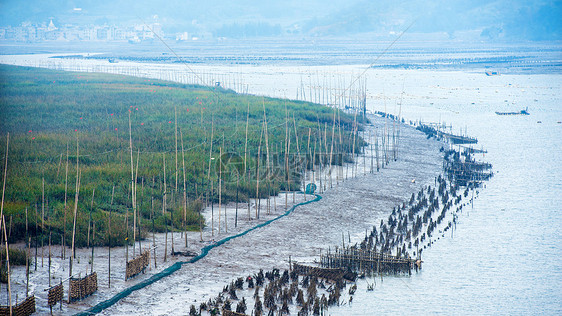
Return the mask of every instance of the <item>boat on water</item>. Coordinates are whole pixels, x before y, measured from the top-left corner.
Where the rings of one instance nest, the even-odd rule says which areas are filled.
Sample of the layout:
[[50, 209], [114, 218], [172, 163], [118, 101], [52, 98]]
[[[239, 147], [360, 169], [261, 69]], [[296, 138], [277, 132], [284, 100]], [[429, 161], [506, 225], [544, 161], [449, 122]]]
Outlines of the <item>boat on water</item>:
[[530, 115], [527, 108], [524, 110], [522, 110], [518, 112], [500, 112], [496, 111], [495, 113], [498, 115]]
[[500, 75], [500, 72], [498, 71], [487, 71], [484, 73], [488, 76], [496, 76]]

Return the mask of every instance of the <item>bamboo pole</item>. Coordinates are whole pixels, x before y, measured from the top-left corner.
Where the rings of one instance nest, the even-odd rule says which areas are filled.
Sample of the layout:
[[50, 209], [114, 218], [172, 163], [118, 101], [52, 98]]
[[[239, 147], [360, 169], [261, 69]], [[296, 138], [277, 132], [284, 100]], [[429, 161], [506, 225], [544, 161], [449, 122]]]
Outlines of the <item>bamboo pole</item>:
[[[6, 253], [7, 273], [8, 292], [9, 304], [10, 315], [12, 315], [13, 314], [12, 303], [11, 280], [10, 274], [11, 274], [10, 268], [9, 251], [8, 240], [6, 231], [5, 218], [2, 211], [1, 213], [2, 215], [0, 222], [1, 222], [4, 232], [4, 236]], [[2, 210], [3, 212], [3, 199], [2, 201]], [[3, 196], [5, 191], [6, 190], [3, 190]]]
[[[222, 142], [222, 146], [220, 152], [220, 165], [221, 179], [219, 183], [221, 186], [222, 188], [222, 148], [225, 148], [225, 137], [223, 132], [223, 138], [222, 136], [223, 141]], [[224, 214], [224, 219], [225, 233], [228, 233], [227, 211], [227, 206], [225, 203], [224, 206], [225, 208], [223, 212]], [[222, 203], [222, 198], [221, 201]]]
[[375, 128], [375, 151], [376, 159], [377, 173], [380, 169], [379, 162], [379, 151], [378, 136], [378, 132]]
[[186, 180], [186, 176], [185, 159], [184, 148], [183, 135], [181, 129], [180, 130], [181, 146], [182, 154], [182, 158], [183, 180], [183, 220], [185, 232], [185, 246], [187, 249], [188, 245], [187, 230], [186, 224], [187, 226], [187, 218], [186, 220], [187, 214], [187, 195]]
[[69, 271], [69, 277], [73, 276], [72, 275], [72, 260], [76, 258], [75, 247], [76, 222], [77, 217], [78, 205], [79, 194], [80, 184], [80, 179], [81, 173], [79, 169], [79, 147], [78, 136], [77, 140], [76, 171], [76, 187], [75, 191], [74, 212], [73, 225], [72, 246], [72, 250], [70, 258]]
[[[288, 137], [286, 161], [287, 184], [286, 195], [286, 207], [284, 208], [288, 209], [287, 202], [287, 197], [290, 190], [291, 179], [291, 175], [289, 167], [289, 158], [290, 152], [291, 138], [290, 136], [291, 132], [289, 129], [288, 133]], [[293, 203], [294, 201], [294, 196], [293, 198]]]
[[37, 265], [38, 247], [38, 238], [37, 234], [38, 230], [38, 207], [36, 202], [35, 204], [35, 234], [34, 238], [35, 242], [35, 255], [34, 270], [37, 271]]
[[26, 206], [25, 213], [26, 228], [25, 241], [27, 242], [26, 257], [26, 297], [28, 296], [29, 290], [29, 267], [30, 249], [30, 245], [31, 241], [29, 236], [28, 233], [28, 209]]
[[[156, 270], [157, 266], [156, 250], [155, 235], [155, 221], [154, 216], [155, 218], [154, 209], [154, 200], [152, 195], [151, 198], [151, 209], [152, 229], [152, 233], [153, 231], [152, 237], [153, 241], [154, 259], [154, 267]], [[153, 179], [153, 188], [154, 186], [154, 177]]]
[[91, 258], [91, 275], [93, 272], [94, 261], [95, 255], [94, 256], [95, 243], [94, 245], [95, 239], [95, 221], [93, 221], [92, 234], [92, 245], [91, 249], [92, 253]]
[[68, 174], [69, 154], [69, 146], [67, 142], [67, 155], [66, 159], [65, 176], [65, 187], [64, 204], [64, 208], [63, 229], [63, 240], [62, 244], [63, 254], [63, 260], [65, 260], [66, 250], [66, 225], [67, 199], [68, 179]]
[[236, 193], [236, 198], [235, 215], [235, 229], [237, 226], [238, 208], [239, 188], [239, 175], [237, 172], [237, 176]]
[[165, 231], [165, 241], [164, 258], [164, 262], [166, 262], [167, 256], [167, 249], [168, 243], [167, 245], [168, 237], [168, 230], [167, 219], [165, 214], [166, 206], [167, 195], [166, 180], [166, 172], [165, 155], [164, 153], [162, 154], [163, 160], [163, 179], [164, 177], [163, 195], [162, 210], [164, 217], [164, 221], [166, 230]]
[[[363, 174], [366, 175], [366, 148], [363, 148]], [[363, 138], [365, 138], [365, 131], [363, 131]]]
[[178, 136], [177, 117], [177, 106], [174, 107], [175, 122], [175, 126], [174, 130], [175, 134], [175, 188], [176, 194], [178, 191]]
[[42, 206], [41, 219], [42, 223], [41, 232], [41, 267], [43, 267], [44, 263], [44, 240], [45, 220], [45, 192], [44, 194], [45, 189], [45, 185], [44, 176], [42, 179]]
[[369, 130], [369, 136], [370, 154], [370, 165], [371, 163], [370, 169], [370, 173], [373, 173], [374, 164], [373, 159], [373, 147], [372, 136], [372, 132], [373, 131]]
[[115, 185], [113, 185], [112, 190], [112, 195], [110, 203], [110, 208], [108, 224], [108, 287], [111, 288], [111, 240], [112, 242], [111, 235], [111, 228], [112, 210], [112, 206], [114, 198]]
[[247, 169], [247, 153], [248, 135], [249, 117], [250, 109], [250, 105], [248, 100], [247, 105], [248, 105], [247, 114], [247, 118], [245, 136], [245, 140], [244, 159], [244, 181], [245, 179]]
[[90, 245], [90, 234], [91, 228], [90, 230], [92, 220], [93, 202], [94, 202], [95, 188], [94, 188], [92, 192], [91, 204], [90, 207], [89, 218], [87, 236], [87, 247], [91, 246]]
[[357, 113], [355, 113], [354, 118], [354, 120], [352, 130], [353, 135], [352, 150], [353, 164], [352, 173], [352, 177], [355, 177], [356, 175], [354, 171], [356, 165], [355, 150], [356, 145], [355, 147], [356, 142], [355, 140], [356, 136], [355, 132], [357, 127]]
[[[294, 111], [292, 114], [293, 120], [293, 124], [295, 132], [296, 144], [298, 161], [299, 165], [301, 162], [301, 157], [300, 152], [299, 139], [297, 130], [296, 121], [294, 115]], [[295, 191], [293, 191], [293, 203], [295, 203]]]
[[[212, 157], [213, 138], [214, 134], [214, 122], [212, 118], [212, 129], [210, 143], [209, 157], [208, 172], [208, 181], [211, 185], [211, 200], [212, 200], [213, 184], [213, 183], [210, 178], [210, 174]], [[214, 215], [212, 210], [211, 215], [211, 225], [212, 229], [211, 230], [212, 236], [214, 236]], [[213, 203], [212, 201], [210, 202]]]
[[[133, 183], [134, 187], [134, 198], [133, 219], [133, 257], [135, 256], [136, 252], [136, 242], [137, 222], [137, 218], [138, 220], [139, 216], [137, 216], [138, 211], [137, 208], [137, 190], [138, 170], [140, 154], [140, 148], [138, 148], [137, 151], [137, 157], [135, 169], [135, 174]], [[139, 244], [140, 242], [140, 235], [139, 237]]]
[[331, 145], [330, 154], [329, 164], [330, 188], [332, 188], [332, 173], [331, 175], [332, 167], [332, 163], [334, 146], [335, 134], [335, 130], [336, 114], [336, 110], [334, 107], [333, 121]]
[[[327, 124], [325, 121], [324, 132], [324, 151], [325, 155], [328, 155], [327, 138]], [[330, 171], [331, 166], [328, 165], [328, 169], [327, 171], [325, 170], [323, 174], [324, 176], [324, 192], [326, 189], [326, 178], [328, 174]]]
[[285, 209], [289, 208], [288, 207], [288, 188], [289, 184], [288, 163], [288, 157], [289, 141], [288, 136], [289, 138], [288, 123], [288, 112], [286, 102], [285, 103], [285, 110], [286, 114], [285, 121], [285, 128], [286, 132], [285, 137], [285, 171], [287, 187], [285, 191]]
[[343, 182], [343, 166], [344, 162], [343, 155], [343, 141], [342, 137], [341, 120], [340, 111], [338, 111], [338, 124], [339, 142], [340, 162], [340, 166], [339, 171], [340, 169], [339, 176], [341, 181]]
[[4, 231], [5, 244], [6, 254], [7, 270], [8, 290], [10, 315], [12, 315], [11, 291], [10, 273], [9, 254], [8, 240], [7, 239], [6, 231], [4, 220], [5, 222], [3, 211], [4, 202], [6, 186], [7, 172], [8, 161], [9, 145], [9, 134], [8, 132], [7, 137], [6, 154], [4, 171], [3, 180], [3, 184], [2, 197], [0, 209], [0, 224], [3, 223], [4, 225], [3, 227]]
[[[132, 207], [134, 215], [136, 214], [135, 209], [135, 190], [134, 167], [133, 158], [132, 143], [132, 139], [131, 116], [131, 111], [129, 110], [128, 118], [129, 126], [129, 141], [131, 173], [131, 199]], [[128, 261], [128, 242], [129, 244], [128, 238], [126, 240], [126, 264]], [[127, 237], [128, 237], [128, 209], [127, 207], [126, 218], [126, 225]], [[133, 248], [135, 245], [135, 241], [133, 241]], [[135, 234], [134, 228], [133, 230], [133, 234]], [[133, 255], [134, 257], [134, 253], [133, 251]]]
[[[266, 149], [266, 178], [268, 182], [268, 188], [269, 188], [270, 166], [270, 154], [269, 150], [268, 133], [268, 126], [266, 112], [264, 99], [262, 97], [262, 102], [264, 114], [265, 139]], [[267, 196], [267, 214], [269, 214], [270, 210], [270, 197], [269, 199], [270, 193], [268, 189]]]
[[221, 217], [222, 197], [222, 182], [221, 184], [222, 176], [222, 148], [223, 147], [219, 146], [219, 162], [218, 160], [219, 166], [218, 189], [219, 198], [218, 223], [218, 232], [220, 235], [221, 229]]
[[259, 183], [260, 177], [259, 173], [260, 163], [261, 145], [264, 127], [263, 123], [262, 126], [262, 132], [260, 135], [260, 140], [258, 148], [258, 153], [256, 163], [256, 190], [255, 207], [256, 219], [259, 219], [259, 211], [258, 207], [259, 195]]
[[[304, 179], [304, 188], [305, 186], [304, 194], [304, 198], [305, 202], [307, 200], [306, 189], [306, 183], [308, 171], [308, 166], [310, 161], [309, 158], [311, 153], [310, 152], [310, 144], [311, 132], [311, 128], [309, 128], [308, 133], [307, 149], [306, 158], [306, 165]], [[314, 166], [311, 167], [314, 168]]]

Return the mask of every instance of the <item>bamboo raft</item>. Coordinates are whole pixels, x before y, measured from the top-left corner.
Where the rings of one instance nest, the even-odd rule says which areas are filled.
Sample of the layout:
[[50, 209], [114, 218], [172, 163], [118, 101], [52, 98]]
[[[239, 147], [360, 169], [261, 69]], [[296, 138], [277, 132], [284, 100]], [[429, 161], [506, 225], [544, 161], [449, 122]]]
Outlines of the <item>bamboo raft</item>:
[[353, 272], [344, 270], [343, 268], [329, 268], [315, 267], [297, 264], [298, 263], [293, 263], [292, 268], [297, 274], [302, 275], [314, 276], [335, 281], [341, 281], [344, 279], [351, 281], [355, 281], [357, 274]]
[[394, 274], [405, 273], [411, 274], [413, 268], [418, 269], [421, 265], [416, 262], [416, 260], [409, 258], [402, 258], [388, 254], [381, 253], [370, 250], [364, 250], [351, 247], [341, 249], [336, 249], [335, 252], [329, 252], [321, 256], [320, 261], [321, 266], [326, 268], [335, 269], [339, 268], [351, 271], [375, 273], [390, 273]]
[[96, 292], [98, 288], [97, 279], [97, 274], [98, 273], [94, 272], [88, 275], [83, 278], [71, 278], [69, 288], [69, 301], [72, 302], [80, 300]]
[[147, 268], [150, 263], [150, 252], [147, 250], [142, 253], [142, 254], [126, 263], [126, 276], [125, 278], [126, 280], [135, 276], [142, 272]]
[[35, 296], [29, 296], [23, 301], [19, 304], [12, 306], [12, 313], [10, 313], [10, 306], [0, 306], [0, 316], [7, 316], [11, 315], [16, 316], [27, 316], [32, 314], [36, 312], [35, 301]]

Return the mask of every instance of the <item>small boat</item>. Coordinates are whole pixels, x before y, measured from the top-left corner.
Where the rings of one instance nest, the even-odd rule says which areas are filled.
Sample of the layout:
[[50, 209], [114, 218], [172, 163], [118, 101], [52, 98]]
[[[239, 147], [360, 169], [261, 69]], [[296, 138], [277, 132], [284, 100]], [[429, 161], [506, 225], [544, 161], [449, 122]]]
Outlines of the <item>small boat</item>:
[[498, 115], [530, 115], [527, 108], [524, 110], [522, 110], [518, 112], [494, 112]]
[[487, 71], [484, 73], [488, 76], [495, 76], [500, 75], [500, 72], [498, 71]]

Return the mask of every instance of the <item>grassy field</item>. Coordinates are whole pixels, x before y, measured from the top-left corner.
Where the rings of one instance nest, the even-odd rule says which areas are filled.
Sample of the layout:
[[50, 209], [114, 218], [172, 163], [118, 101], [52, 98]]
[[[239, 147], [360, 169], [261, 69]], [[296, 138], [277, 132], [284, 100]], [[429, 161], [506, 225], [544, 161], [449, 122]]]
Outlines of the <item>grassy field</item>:
[[[127, 234], [132, 234], [132, 219], [131, 184], [136, 181], [136, 201], [143, 233], [151, 230], [162, 231], [166, 229], [199, 229], [199, 210], [209, 201], [218, 201], [218, 173], [223, 179], [222, 202], [234, 201], [237, 191], [240, 202], [256, 196], [256, 179], [260, 179], [259, 195], [264, 197], [286, 189], [297, 190], [301, 187], [301, 171], [319, 161], [328, 162], [331, 149], [334, 116], [336, 120], [332, 165], [352, 160], [351, 152], [360, 150], [364, 142], [358, 135], [353, 136], [354, 121], [362, 122], [360, 115], [356, 117], [322, 106], [303, 102], [242, 95], [226, 90], [116, 75], [66, 72], [0, 65], [0, 153], [4, 167], [7, 133], [10, 133], [7, 178], [4, 207], [11, 242], [24, 239], [26, 230], [26, 209], [30, 236], [46, 236], [50, 232], [55, 243], [61, 243], [63, 232], [69, 244], [72, 226], [77, 170], [80, 174], [76, 246], [86, 246], [89, 223], [95, 222], [96, 245], [108, 245], [107, 229], [110, 210], [112, 214], [111, 245], [123, 245]], [[129, 141], [129, 116], [131, 124], [133, 160], [136, 180], [131, 181], [131, 155]], [[183, 209], [184, 177], [186, 181], [187, 213]], [[264, 123], [264, 105], [267, 119], [267, 151]], [[161, 206], [166, 181], [166, 210]], [[290, 145], [289, 158], [285, 159], [287, 140]], [[270, 169], [265, 169], [269, 151]], [[287, 189], [287, 178], [291, 179]]]

